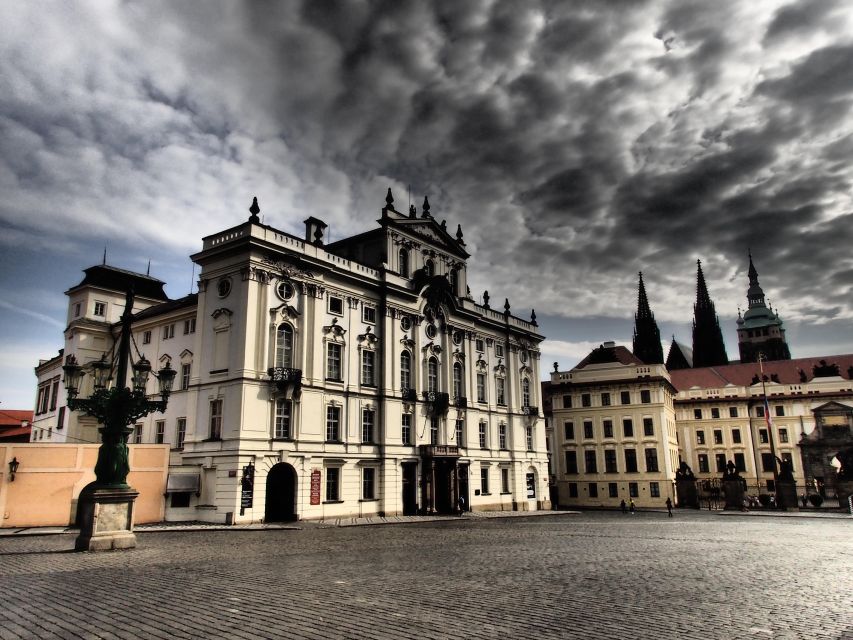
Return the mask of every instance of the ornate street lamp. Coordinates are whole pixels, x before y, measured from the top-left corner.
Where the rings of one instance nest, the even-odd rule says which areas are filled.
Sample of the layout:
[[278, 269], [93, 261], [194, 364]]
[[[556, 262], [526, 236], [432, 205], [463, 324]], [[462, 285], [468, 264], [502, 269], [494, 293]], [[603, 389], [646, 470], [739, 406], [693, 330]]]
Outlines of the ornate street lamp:
[[[81, 493], [82, 514], [81, 533], [77, 541], [77, 550], [93, 550], [135, 547], [135, 538], [132, 532], [132, 504], [138, 494], [126, 482], [129, 467], [127, 441], [136, 420], [150, 413], [165, 411], [176, 373], [168, 363], [155, 374], [159, 382], [160, 400], [149, 400], [146, 391], [147, 380], [152, 371], [150, 362], [142, 356], [133, 363], [131, 352], [132, 309], [134, 297], [132, 290], [127, 292], [125, 309], [121, 319], [121, 331], [117, 355], [108, 360], [106, 355], [84, 368], [77, 361], [74, 354], [67, 356], [64, 368], [68, 410], [82, 412], [98, 420], [102, 441], [95, 469], [96, 481]], [[85, 368], [90, 370], [93, 380], [93, 391], [89, 398], [79, 398], [81, 383], [86, 373]], [[132, 371], [132, 388], [127, 388], [127, 375], [129, 364]], [[119, 534], [112, 537], [105, 533], [108, 527]], [[115, 386], [109, 385], [115, 378]], [[114, 505], [125, 505], [123, 509]]]

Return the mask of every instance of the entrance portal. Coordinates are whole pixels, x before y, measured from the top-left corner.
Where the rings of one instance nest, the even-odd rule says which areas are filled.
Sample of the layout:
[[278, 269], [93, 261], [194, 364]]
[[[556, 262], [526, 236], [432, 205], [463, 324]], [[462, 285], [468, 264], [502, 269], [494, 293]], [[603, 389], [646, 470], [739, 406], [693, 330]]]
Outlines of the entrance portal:
[[402, 465], [402, 493], [403, 515], [417, 515], [417, 462], [404, 462]]
[[282, 522], [293, 521], [297, 519], [296, 508], [296, 499], [297, 477], [294, 467], [286, 463], [278, 463], [271, 468], [267, 476], [266, 487], [265, 522]]

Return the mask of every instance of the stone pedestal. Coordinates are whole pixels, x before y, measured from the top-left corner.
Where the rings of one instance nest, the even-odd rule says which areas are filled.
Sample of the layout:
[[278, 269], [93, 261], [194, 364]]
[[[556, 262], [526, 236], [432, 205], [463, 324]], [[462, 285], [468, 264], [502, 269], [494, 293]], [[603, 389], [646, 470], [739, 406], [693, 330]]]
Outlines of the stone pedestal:
[[676, 480], [676, 490], [678, 506], [684, 508], [691, 508], [700, 509], [698, 493], [695, 480], [690, 479]]
[[744, 490], [744, 486], [742, 480], [738, 477], [737, 479], [725, 480], [721, 481], [725, 501], [724, 510], [735, 510], [739, 511], [743, 510]]
[[788, 510], [799, 510], [799, 505], [796, 486], [794, 482], [785, 481], [780, 479], [776, 484], [776, 504], [779, 509]]
[[839, 502], [839, 509], [844, 512], [849, 513], [849, 501], [850, 496], [853, 496], [853, 480], [838, 480], [836, 484], [836, 490]]
[[133, 548], [137, 545], [133, 528], [133, 513], [134, 503], [139, 493], [131, 488], [108, 487], [89, 485], [81, 492], [78, 504], [81, 530], [75, 544], [75, 551], [101, 551]]

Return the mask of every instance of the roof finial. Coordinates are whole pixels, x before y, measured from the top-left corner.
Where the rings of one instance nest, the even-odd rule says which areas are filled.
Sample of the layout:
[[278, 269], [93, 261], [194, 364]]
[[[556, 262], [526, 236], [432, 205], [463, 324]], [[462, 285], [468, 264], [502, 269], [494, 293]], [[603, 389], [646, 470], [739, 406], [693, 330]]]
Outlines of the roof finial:
[[505, 297], [505, 302], [504, 309], [506, 314], [509, 314], [510, 310], [510, 304], [507, 297], [506, 299]]
[[249, 209], [251, 215], [248, 221], [254, 224], [259, 224], [260, 222], [258, 215], [260, 211], [260, 208], [258, 204], [257, 197], [253, 197], [253, 202]]
[[146, 275], [149, 275], [150, 277], [150, 271], [151, 261], [149, 258], [147, 266]]
[[463, 239], [463, 233], [461, 228], [461, 224], [458, 224], [457, 228], [456, 237], [457, 243], [461, 245], [461, 246], [465, 246], [465, 243]]
[[417, 217], [417, 213], [415, 205], [410, 205], [409, 208], [409, 218], [415, 218]]
[[104, 247], [104, 248], [102, 264], [104, 266], [106, 265], [107, 247], [106, 243]]
[[386, 204], [388, 208], [393, 210], [393, 204], [394, 200], [390, 186], [387, 191], [386, 200], [385, 198]]
[[441, 222], [440, 226], [442, 230], [446, 232], [446, 221], [444, 218]]
[[490, 296], [489, 295], [488, 290], [485, 290], [483, 296], [483, 304], [484, 308], [488, 309], [490, 308], [489, 303]]
[[424, 200], [422, 207], [422, 217], [425, 218], [431, 217], [430, 210], [430, 205], [428, 201], [428, 197], [425, 195]]
[[535, 312], [535, 309], [531, 309], [531, 322], [534, 326], [538, 326], [537, 320]]

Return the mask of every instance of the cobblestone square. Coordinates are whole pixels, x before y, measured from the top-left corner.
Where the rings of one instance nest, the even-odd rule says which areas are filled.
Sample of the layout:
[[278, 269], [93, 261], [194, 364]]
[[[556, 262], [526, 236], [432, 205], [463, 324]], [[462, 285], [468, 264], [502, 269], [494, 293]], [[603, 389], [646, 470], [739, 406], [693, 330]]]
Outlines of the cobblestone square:
[[96, 554], [73, 553], [72, 535], [2, 538], [0, 544], [0, 638], [517, 638], [853, 638], [853, 521], [840, 519], [722, 516], [705, 512], [678, 513], [670, 520], [665, 513], [644, 512], [634, 515], [591, 513], [524, 518], [464, 518], [454, 521], [355, 527], [323, 527], [306, 522], [300, 530], [166, 532], [139, 533], [137, 550]]

